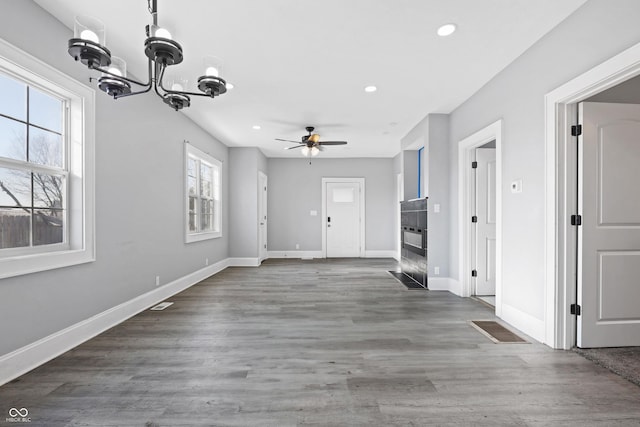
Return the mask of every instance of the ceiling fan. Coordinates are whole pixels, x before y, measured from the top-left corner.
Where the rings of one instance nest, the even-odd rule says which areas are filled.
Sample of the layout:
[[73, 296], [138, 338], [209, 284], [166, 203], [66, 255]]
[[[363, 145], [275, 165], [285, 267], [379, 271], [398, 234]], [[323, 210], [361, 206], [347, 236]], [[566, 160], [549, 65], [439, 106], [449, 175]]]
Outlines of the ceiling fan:
[[305, 128], [309, 134], [301, 137], [301, 142], [297, 141], [276, 138], [277, 141], [291, 142], [299, 145], [284, 148], [285, 150], [289, 150], [303, 147], [301, 151], [304, 156], [316, 156], [319, 152], [323, 150], [323, 146], [336, 145], [344, 145], [348, 143], [345, 141], [320, 141], [320, 135], [311, 133], [314, 131], [314, 127], [310, 126]]

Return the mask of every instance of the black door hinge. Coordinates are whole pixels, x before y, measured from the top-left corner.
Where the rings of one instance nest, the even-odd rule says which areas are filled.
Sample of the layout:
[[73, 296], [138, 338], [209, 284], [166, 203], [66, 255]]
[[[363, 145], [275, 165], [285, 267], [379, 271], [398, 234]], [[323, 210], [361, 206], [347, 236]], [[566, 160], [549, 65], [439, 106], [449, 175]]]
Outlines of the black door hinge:
[[582, 222], [581, 215], [571, 215], [571, 225], [577, 226], [581, 226], [582, 224]]
[[471, 273], [472, 277], [477, 277], [477, 270], [473, 269]]
[[473, 215], [471, 221], [472, 219], [472, 223], [477, 223], [478, 219], [477, 216]]
[[471, 167], [474, 169], [476, 169], [478, 164], [477, 161], [473, 161]]
[[571, 135], [574, 136], [578, 136], [582, 134], [582, 125], [574, 125], [572, 126], [571, 127]]
[[571, 304], [570, 307], [570, 314], [575, 315], [581, 315], [581, 306], [577, 304]]

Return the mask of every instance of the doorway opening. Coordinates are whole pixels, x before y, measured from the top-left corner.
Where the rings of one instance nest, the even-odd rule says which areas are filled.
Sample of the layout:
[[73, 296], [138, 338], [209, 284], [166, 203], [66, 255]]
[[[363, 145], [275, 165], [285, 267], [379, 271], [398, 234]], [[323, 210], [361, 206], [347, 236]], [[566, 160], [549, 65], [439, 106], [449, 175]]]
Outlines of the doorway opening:
[[365, 257], [365, 178], [322, 178], [322, 254], [324, 258], [357, 257]]
[[[502, 308], [501, 297], [501, 249], [502, 198], [500, 190], [500, 183], [502, 179], [501, 163], [502, 131], [502, 121], [500, 120], [460, 141], [458, 147], [458, 170], [459, 220], [459, 275], [462, 286], [462, 296], [469, 297], [487, 292], [492, 293], [495, 299], [491, 299], [496, 315], [500, 316]], [[477, 154], [481, 153], [483, 163], [482, 182], [483, 194], [480, 215], [485, 226], [479, 237], [477, 225], [479, 217], [477, 190]], [[490, 286], [485, 282], [488, 277], [492, 280]], [[481, 280], [477, 280], [481, 269], [483, 270]], [[478, 251], [478, 243], [483, 246]], [[478, 260], [479, 253], [481, 258], [479, 265]]]
[[[546, 185], [545, 212], [545, 343], [554, 348], [571, 349], [577, 342], [577, 315], [587, 309], [595, 311], [595, 307], [579, 307], [577, 286], [579, 282], [578, 257], [582, 256], [578, 230], [578, 217], [583, 197], [579, 197], [578, 183], [580, 154], [577, 148], [577, 137], [580, 133], [577, 121], [579, 103], [640, 75], [640, 43], [559, 87], [545, 96], [546, 111], [545, 168]], [[600, 318], [599, 323], [608, 323], [610, 319]]]

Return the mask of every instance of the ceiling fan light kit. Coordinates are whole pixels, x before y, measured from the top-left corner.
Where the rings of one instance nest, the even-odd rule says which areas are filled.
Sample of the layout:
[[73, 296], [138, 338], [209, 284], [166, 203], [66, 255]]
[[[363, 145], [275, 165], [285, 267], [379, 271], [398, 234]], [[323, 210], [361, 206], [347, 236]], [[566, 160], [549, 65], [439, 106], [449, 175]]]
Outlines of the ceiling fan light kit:
[[320, 141], [320, 135], [311, 133], [314, 131], [314, 127], [310, 126], [305, 128], [309, 134], [301, 137], [301, 141], [299, 142], [291, 140], [276, 138], [277, 141], [281, 141], [294, 143], [298, 145], [290, 147], [285, 147], [285, 150], [289, 150], [299, 148], [301, 148], [301, 154], [306, 157], [312, 156], [316, 156], [323, 150], [323, 146], [328, 145], [346, 145], [347, 141]]
[[[145, 83], [126, 77], [126, 62], [120, 58], [113, 56], [106, 46], [106, 32], [104, 24], [95, 18], [84, 16], [76, 17], [74, 25], [74, 37], [68, 41], [68, 52], [76, 61], [80, 61], [90, 69], [96, 70], [102, 73], [98, 80], [99, 89], [116, 99], [123, 97], [145, 93], [153, 89], [164, 102], [176, 111], [190, 106], [191, 96], [203, 96], [213, 98], [227, 92], [227, 82], [219, 76], [222, 74], [222, 61], [214, 56], [205, 56], [203, 63], [204, 74], [197, 79], [198, 88], [202, 93], [186, 91], [187, 81], [176, 75], [170, 80], [165, 74], [167, 67], [181, 63], [184, 58], [181, 45], [173, 40], [169, 31], [158, 26], [157, 7], [157, 0], [147, 0], [154, 23], [146, 26], [146, 39], [144, 45], [144, 52], [148, 59], [148, 79]], [[140, 89], [132, 92], [132, 84]], [[170, 86], [163, 85], [169, 80]]]

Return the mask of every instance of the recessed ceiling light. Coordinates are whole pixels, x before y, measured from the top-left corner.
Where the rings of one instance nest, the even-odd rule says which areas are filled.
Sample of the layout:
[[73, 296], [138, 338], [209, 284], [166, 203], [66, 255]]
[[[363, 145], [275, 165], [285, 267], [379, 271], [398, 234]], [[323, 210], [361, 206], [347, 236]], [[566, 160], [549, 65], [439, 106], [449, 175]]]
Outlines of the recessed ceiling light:
[[437, 33], [439, 36], [444, 37], [448, 36], [452, 34], [456, 31], [456, 25], [452, 23], [447, 24], [443, 25], [442, 26], [438, 28]]
[[259, 125], [254, 125], [251, 127], [255, 130], [260, 130], [261, 128], [261, 126]]
[[234, 88], [234, 85], [231, 83], [227, 82], [226, 85], [227, 90], [230, 90]]
[[367, 86], [364, 88], [365, 92], [367, 92], [369, 93], [377, 91], [377, 87], [372, 85], [371, 86]]

